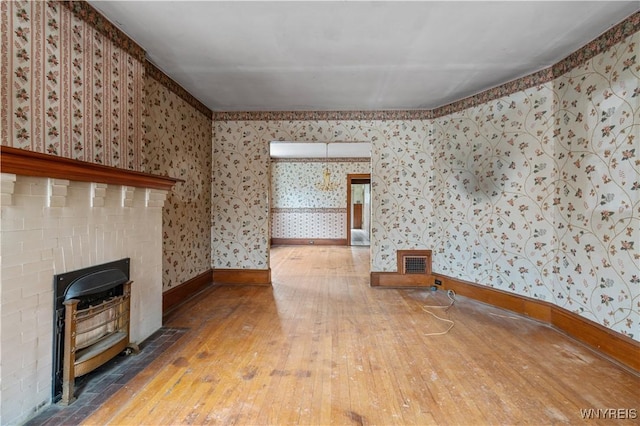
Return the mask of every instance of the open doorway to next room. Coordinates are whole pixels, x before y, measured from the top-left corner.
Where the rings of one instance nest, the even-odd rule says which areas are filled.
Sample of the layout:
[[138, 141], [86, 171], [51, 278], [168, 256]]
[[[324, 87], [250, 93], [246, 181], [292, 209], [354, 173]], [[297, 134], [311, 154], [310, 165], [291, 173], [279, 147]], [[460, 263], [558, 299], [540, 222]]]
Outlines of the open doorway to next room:
[[370, 174], [359, 174], [357, 175], [347, 175], [347, 201], [348, 206], [347, 219], [347, 235], [348, 244], [354, 246], [370, 246], [370, 213], [371, 209], [370, 198]]

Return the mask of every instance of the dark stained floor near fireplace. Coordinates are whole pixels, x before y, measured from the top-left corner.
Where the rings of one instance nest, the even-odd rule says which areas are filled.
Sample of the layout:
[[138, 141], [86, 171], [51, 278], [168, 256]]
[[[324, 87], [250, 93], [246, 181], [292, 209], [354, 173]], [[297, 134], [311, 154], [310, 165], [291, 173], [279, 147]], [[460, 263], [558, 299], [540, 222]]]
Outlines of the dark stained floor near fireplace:
[[76, 380], [76, 393], [77, 400], [72, 404], [66, 407], [54, 404], [47, 408], [29, 421], [24, 425], [43, 425], [50, 426], [59, 425], [78, 424], [92, 413], [117, 391], [167, 349], [180, 339], [186, 330], [174, 328], [162, 328], [140, 344], [140, 351], [137, 355], [125, 356], [121, 355], [117, 356], [107, 363], [87, 375], [80, 377]]

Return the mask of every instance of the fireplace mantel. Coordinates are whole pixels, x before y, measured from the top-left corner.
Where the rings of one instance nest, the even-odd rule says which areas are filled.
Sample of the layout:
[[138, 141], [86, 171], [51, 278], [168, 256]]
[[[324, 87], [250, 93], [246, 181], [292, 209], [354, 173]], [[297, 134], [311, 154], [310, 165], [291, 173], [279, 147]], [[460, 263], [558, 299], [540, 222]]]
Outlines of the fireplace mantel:
[[130, 186], [157, 189], [170, 191], [177, 182], [184, 182], [183, 180], [166, 176], [161, 176], [140, 172], [127, 170], [51, 155], [4, 146], [0, 146], [0, 172], [27, 176], [63, 179], [86, 182], [92, 182]]
[[55, 307], [53, 300], [52, 278], [56, 275], [126, 258], [130, 259], [131, 271], [130, 278], [135, 284], [131, 289], [130, 342], [138, 344], [162, 327], [163, 215], [166, 198], [179, 179], [130, 171], [3, 146], [0, 149], [1, 265], [2, 346], [12, 346], [20, 356], [2, 357], [3, 408], [0, 424], [20, 424], [51, 402], [52, 373], [48, 367], [53, 365]]

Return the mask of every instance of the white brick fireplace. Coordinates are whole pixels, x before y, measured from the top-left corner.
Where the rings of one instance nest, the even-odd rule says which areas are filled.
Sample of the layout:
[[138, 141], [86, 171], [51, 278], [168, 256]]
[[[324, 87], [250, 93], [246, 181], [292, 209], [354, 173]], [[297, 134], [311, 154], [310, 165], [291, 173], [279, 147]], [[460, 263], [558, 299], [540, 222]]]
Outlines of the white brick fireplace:
[[0, 424], [13, 424], [23, 422], [51, 402], [53, 318], [53, 275], [127, 257], [131, 259], [132, 298], [131, 341], [139, 343], [162, 326], [162, 207], [168, 191], [148, 188], [1, 173], [0, 313], [1, 317], [0, 410]]

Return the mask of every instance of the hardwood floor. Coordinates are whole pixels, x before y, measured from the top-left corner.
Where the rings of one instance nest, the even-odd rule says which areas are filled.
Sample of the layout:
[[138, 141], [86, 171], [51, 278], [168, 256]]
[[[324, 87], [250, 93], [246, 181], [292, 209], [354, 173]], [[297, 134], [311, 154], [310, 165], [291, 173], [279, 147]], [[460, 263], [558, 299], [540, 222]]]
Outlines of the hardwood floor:
[[365, 230], [359, 229], [351, 229], [350, 233], [351, 235], [351, 246], [369, 246], [370, 244], [369, 234]]
[[271, 262], [273, 287], [245, 286], [212, 286], [173, 312], [164, 325], [189, 328], [179, 344], [170, 349], [104, 404], [84, 424], [237, 424], [242, 425], [323, 424], [554, 424], [582, 422], [581, 409], [623, 409], [629, 418], [640, 405], [640, 378], [554, 330], [529, 319], [458, 296], [449, 311], [430, 309], [435, 313], [456, 323], [449, 333], [437, 336], [426, 335], [446, 330], [448, 325], [422, 310], [424, 305], [447, 305], [449, 300], [444, 292], [404, 289], [378, 289], [369, 287], [369, 251], [366, 247], [293, 246], [273, 248]]

